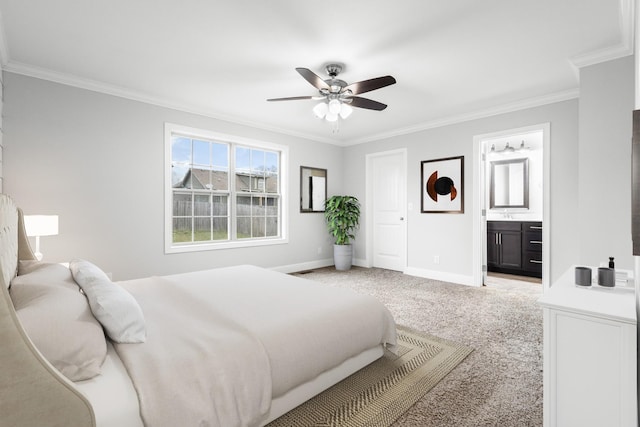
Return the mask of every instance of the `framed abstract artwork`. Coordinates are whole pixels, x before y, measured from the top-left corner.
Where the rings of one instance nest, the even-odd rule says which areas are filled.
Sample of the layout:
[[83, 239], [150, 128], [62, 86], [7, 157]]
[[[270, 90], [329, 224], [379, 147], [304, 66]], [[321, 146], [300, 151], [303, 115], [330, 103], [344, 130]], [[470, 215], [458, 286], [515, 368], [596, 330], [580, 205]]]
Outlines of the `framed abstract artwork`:
[[421, 161], [421, 213], [464, 213], [464, 156], [459, 156], [440, 159]]

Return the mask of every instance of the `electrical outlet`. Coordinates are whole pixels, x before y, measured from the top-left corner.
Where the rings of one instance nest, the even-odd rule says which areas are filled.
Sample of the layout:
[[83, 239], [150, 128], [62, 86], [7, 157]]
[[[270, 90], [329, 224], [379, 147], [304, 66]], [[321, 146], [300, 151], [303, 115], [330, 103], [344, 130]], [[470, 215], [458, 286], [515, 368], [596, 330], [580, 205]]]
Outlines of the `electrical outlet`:
[[433, 260], [434, 264], [438, 265], [440, 263], [440, 259], [439, 255], [434, 255], [434, 256]]

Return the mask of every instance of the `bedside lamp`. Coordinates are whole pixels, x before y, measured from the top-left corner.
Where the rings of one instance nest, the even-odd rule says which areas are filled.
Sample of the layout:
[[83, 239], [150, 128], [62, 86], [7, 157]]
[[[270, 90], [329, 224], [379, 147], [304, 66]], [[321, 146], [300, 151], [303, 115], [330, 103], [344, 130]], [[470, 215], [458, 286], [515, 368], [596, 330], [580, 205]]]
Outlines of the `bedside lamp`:
[[58, 235], [58, 215], [25, 215], [24, 218], [25, 227], [27, 236], [34, 236], [36, 239], [36, 250], [35, 255], [38, 260], [42, 260], [43, 255], [40, 251], [40, 237], [45, 236]]

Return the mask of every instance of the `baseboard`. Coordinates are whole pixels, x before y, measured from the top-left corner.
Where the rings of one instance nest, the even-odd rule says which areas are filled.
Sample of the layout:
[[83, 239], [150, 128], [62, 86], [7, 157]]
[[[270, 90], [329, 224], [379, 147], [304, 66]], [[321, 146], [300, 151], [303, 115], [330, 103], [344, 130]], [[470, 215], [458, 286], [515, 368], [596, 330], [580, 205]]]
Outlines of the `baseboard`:
[[[407, 267], [403, 274], [419, 277], [469, 286], [475, 286], [473, 276], [468, 276], [446, 272], [423, 269], [411, 267]], [[333, 258], [328, 259], [324, 259], [269, 268], [272, 270], [284, 273], [291, 273], [327, 267], [334, 265]], [[353, 259], [353, 266], [369, 268], [365, 259]]]
[[[318, 260], [295, 264], [285, 265], [276, 267], [272, 267], [269, 269], [276, 271], [286, 273], [290, 273], [326, 267], [335, 265], [333, 258], [328, 259]], [[362, 267], [368, 268], [366, 260], [357, 258], [353, 260], [352, 265]]]
[[272, 270], [284, 273], [290, 273], [326, 267], [334, 265], [333, 258], [328, 259], [324, 259], [294, 264], [285, 265], [276, 267], [269, 268]]
[[446, 272], [423, 269], [412, 267], [407, 267], [404, 272], [405, 274], [413, 276], [448, 282], [458, 284], [470, 286], [475, 286], [473, 276], [469, 276]]
[[356, 266], [361, 267], [369, 268], [370, 267], [367, 263], [366, 259], [356, 259], [358, 258], [354, 259], [352, 265]]

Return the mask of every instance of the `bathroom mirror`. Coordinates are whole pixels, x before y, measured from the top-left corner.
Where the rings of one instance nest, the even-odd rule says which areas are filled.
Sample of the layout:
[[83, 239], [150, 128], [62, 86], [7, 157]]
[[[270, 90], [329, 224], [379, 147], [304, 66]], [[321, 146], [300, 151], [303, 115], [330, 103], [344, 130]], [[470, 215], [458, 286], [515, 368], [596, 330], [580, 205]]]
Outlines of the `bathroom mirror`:
[[327, 189], [327, 170], [325, 169], [301, 166], [300, 171], [300, 212], [306, 213], [311, 212], [324, 212], [324, 204], [326, 199]]
[[490, 190], [490, 208], [529, 208], [529, 193], [528, 158], [522, 158], [497, 161], [491, 161]]

